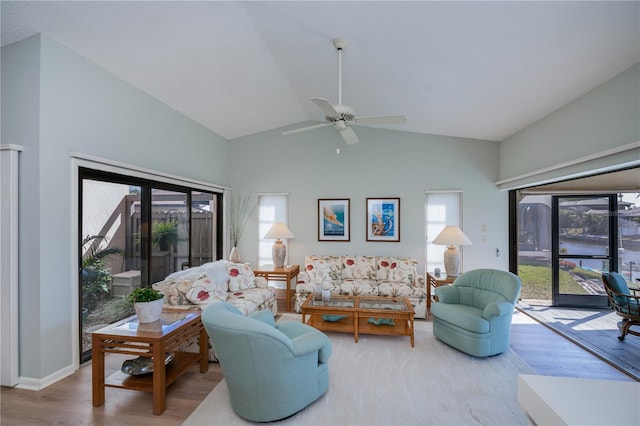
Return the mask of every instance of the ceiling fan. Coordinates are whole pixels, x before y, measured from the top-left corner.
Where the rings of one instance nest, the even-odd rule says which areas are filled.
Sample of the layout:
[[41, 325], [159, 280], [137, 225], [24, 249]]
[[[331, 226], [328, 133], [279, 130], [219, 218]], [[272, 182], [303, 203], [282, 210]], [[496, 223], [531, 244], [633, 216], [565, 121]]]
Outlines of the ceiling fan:
[[333, 105], [326, 98], [313, 97], [309, 99], [315, 104], [324, 112], [326, 123], [318, 124], [283, 132], [282, 135], [289, 135], [309, 131], [319, 128], [333, 125], [348, 145], [354, 144], [360, 141], [350, 125], [373, 125], [396, 124], [404, 124], [407, 118], [403, 115], [383, 116], [370, 116], [356, 117], [354, 110], [349, 106], [342, 104], [342, 51], [346, 46], [346, 42], [340, 38], [335, 38], [332, 43], [338, 51], [339, 67], [338, 94], [338, 105]]

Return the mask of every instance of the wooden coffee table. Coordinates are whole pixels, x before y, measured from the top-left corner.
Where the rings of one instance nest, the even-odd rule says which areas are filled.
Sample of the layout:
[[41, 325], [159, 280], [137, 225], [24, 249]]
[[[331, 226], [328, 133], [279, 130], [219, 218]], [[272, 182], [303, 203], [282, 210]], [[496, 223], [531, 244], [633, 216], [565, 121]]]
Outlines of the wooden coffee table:
[[[94, 407], [103, 405], [105, 401], [105, 387], [111, 387], [153, 392], [153, 415], [161, 415], [166, 410], [166, 388], [194, 364], [199, 361], [201, 374], [208, 371], [208, 336], [200, 319], [201, 311], [163, 310], [161, 320], [147, 324], [139, 324], [135, 316], [127, 318], [92, 333], [92, 398]], [[147, 357], [153, 357], [153, 373], [135, 376], [118, 371], [105, 378], [105, 353], [116, 353]], [[176, 350], [179, 346], [194, 336], [199, 337], [200, 353], [181, 352]], [[175, 351], [173, 360], [165, 366], [165, 353]]]
[[[360, 296], [350, 296], [332, 295], [330, 301], [326, 302], [314, 299], [314, 294], [310, 294], [302, 305], [302, 322], [323, 331], [353, 333], [355, 342], [357, 343], [359, 334], [372, 334], [410, 336], [411, 347], [414, 347], [414, 310], [408, 298], [398, 297]], [[380, 324], [371, 323], [370, 319]], [[393, 321], [393, 325], [385, 323]]]

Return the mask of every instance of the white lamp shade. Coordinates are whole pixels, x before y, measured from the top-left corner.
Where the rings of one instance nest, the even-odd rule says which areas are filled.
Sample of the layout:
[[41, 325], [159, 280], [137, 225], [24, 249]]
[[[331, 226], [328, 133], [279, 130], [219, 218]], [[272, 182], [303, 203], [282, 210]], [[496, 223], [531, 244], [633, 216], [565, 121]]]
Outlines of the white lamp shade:
[[450, 225], [445, 227], [438, 235], [433, 241], [433, 244], [450, 246], [471, 245], [473, 244], [466, 235], [462, 231], [458, 226], [454, 226]]
[[446, 226], [441, 232], [433, 241], [434, 244], [448, 246], [448, 247], [444, 254], [444, 265], [447, 276], [453, 277], [457, 277], [459, 273], [460, 265], [459, 253], [455, 246], [462, 245], [472, 245], [472, 243], [466, 236], [458, 226]]
[[265, 235], [263, 238], [266, 239], [286, 239], [295, 238], [295, 236], [284, 223], [278, 223], [274, 224]]
[[264, 239], [277, 239], [272, 248], [272, 257], [274, 266], [280, 268], [284, 266], [286, 255], [286, 247], [280, 239], [286, 239], [295, 238], [295, 236], [284, 223], [275, 223], [264, 236]]

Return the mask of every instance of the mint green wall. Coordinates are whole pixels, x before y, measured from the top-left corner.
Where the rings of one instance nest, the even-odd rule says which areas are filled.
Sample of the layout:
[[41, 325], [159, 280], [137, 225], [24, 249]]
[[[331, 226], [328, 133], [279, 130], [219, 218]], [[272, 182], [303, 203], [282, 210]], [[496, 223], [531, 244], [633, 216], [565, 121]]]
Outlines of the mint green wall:
[[[463, 190], [464, 204], [463, 230], [476, 245], [464, 248], [464, 269], [487, 267], [507, 268], [507, 193], [496, 190], [499, 144], [494, 142], [445, 137], [362, 127], [356, 127], [360, 143], [348, 147], [341, 141], [341, 154], [336, 156], [336, 131], [329, 127], [295, 135], [283, 136], [280, 129], [232, 140], [231, 159], [236, 166], [229, 171], [233, 189], [252, 196], [262, 193], [289, 193], [290, 228], [297, 237], [289, 241], [289, 263], [303, 264], [304, 256], [310, 254], [354, 254], [411, 256], [419, 260], [424, 271], [425, 242], [424, 213], [425, 190]], [[365, 226], [366, 197], [401, 197], [401, 239], [399, 243], [366, 241]], [[351, 198], [351, 242], [317, 242], [317, 202], [318, 198]], [[247, 226], [239, 246], [244, 260], [256, 265], [258, 256], [257, 251], [258, 227], [255, 215]], [[487, 243], [481, 243], [482, 225], [487, 225], [489, 230]], [[500, 248], [502, 256], [496, 259], [495, 248]], [[290, 128], [302, 127], [303, 122]]]
[[[617, 148], [640, 141], [640, 64], [637, 64], [617, 76], [530, 126], [503, 141], [500, 150], [500, 180], [517, 177], [517, 176]], [[615, 155], [608, 156], [567, 168], [520, 180], [517, 184], [528, 184], [551, 178], [556, 178], [640, 160], [640, 147]]]
[[76, 226], [72, 211], [71, 152], [77, 152], [202, 181], [226, 185], [228, 172], [228, 142], [224, 139], [56, 42], [44, 36], [35, 36], [2, 49], [2, 142], [24, 145], [20, 158], [20, 377], [40, 379], [72, 365], [72, 318], [77, 315], [71, 300], [71, 279], [72, 227]]
[[[464, 231], [475, 244], [464, 248], [464, 270], [480, 267], [507, 268], [507, 192], [498, 190], [493, 182], [639, 140], [638, 65], [502, 143], [358, 127], [356, 131], [362, 142], [350, 147], [341, 142], [341, 155], [335, 153], [337, 135], [330, 128], [284, 137], [279, 129], [237, 139], [230, 143], [47, 37], [39, 36], [2, 48], [2, 143], [23, 145], [20, 168], [20, 338], [21, 378], [42, 379], [68, 367], [72, 361], [71, 320], [73, 316], [70, 285], [71, 274], [72, 192], [70, 152], [79, 152], [176, 175], [229, 186], [244, 194], [287, 192], [290, 197], [290, 225], [297, 238], [290, 242], [290, 263], [302, 263], [304, 256], [311, 253], [408, 255], [424, 261], [424, 192], [431, 190], [464, 190]], [[366, 197], [401, 197], [401, 243], [366, 242], [364, 226]], [[351, 242], [317, 242], [317, 198], [351, 198]], [[257, 263], [257, 224], [254, 218], [248, 225], [239, 247], [246, 261]], [[487, 242], [481, 242], [483, 224], [488, 226]], [[495, 249], [499, 247], [502, 257], [495, 257]]]

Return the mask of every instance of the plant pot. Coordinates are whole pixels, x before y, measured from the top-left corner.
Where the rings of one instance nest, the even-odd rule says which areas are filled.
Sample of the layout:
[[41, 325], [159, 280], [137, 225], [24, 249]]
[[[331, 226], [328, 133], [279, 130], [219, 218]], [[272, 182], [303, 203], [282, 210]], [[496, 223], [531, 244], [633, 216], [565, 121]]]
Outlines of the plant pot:
[[159, 320], [161, 315], [164, 301], [163, 299], [159, 299], [154, 301], [148, 302], [140, 302], [134, 303], [134, 309], [136, 313], [139, 323], [151, 323]]

